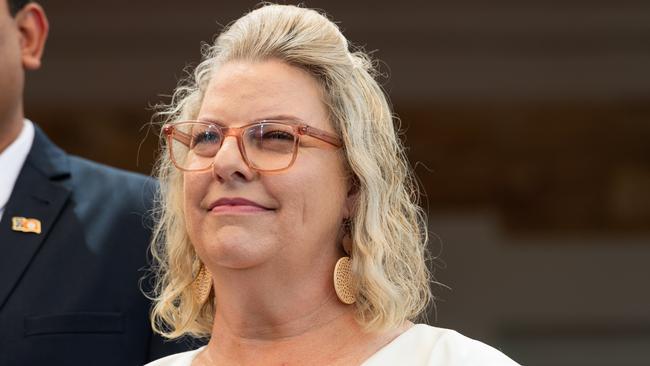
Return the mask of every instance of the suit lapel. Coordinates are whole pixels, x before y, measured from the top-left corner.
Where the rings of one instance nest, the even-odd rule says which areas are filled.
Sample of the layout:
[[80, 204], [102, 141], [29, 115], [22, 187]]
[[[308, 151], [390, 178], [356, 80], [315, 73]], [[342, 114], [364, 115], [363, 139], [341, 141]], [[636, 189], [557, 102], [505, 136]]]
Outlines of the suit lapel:
[[[65, 186], [70, 175], [67, 157], [64, 152], [54, 145], [36, 125], [33, 145], [17, 180], [0, 223], [0, 286], [0, 309], [1, 309], [39, 249], [43, 244], [68, 199], [70, 192]], [[25, 217], [41, 220], [41, 234], [12, 231], [12, 217]]]

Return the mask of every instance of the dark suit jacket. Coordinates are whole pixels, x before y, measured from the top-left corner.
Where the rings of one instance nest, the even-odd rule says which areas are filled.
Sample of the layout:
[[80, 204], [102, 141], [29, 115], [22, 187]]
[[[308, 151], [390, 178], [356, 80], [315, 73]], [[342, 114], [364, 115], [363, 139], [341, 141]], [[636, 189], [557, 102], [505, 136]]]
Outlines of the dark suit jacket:
[[[167, 354], [187, 350], [187, 344], [164, 342], [152, 333], [148, 317], [151, 304], [141, 293], [139, 281], [147, 264], [147, 249], [151, 232], [145, 225], [147, 212], [150, 208], [155, 185], [150, 178], [101, 165], [67, 154], [56, 146], [36, 127], [34, 142], [19, 176], [0, 223], [0, 365], [140, 365]], [[15, 216], [40, 219], [42, 226], [41, 234], [13, 232], [11, 219]]]

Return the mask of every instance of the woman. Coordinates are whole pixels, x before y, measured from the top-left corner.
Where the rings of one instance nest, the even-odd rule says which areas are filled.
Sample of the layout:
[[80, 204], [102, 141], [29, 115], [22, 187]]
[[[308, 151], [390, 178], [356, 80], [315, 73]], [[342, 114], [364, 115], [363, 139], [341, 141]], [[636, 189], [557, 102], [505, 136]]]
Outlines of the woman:
[[313, 10], [290, 6], [266, 5], [244, 16], [225, 30], [207, 51], [192, 77], [176, 90], [172, 103], [162, 113], [167, 123], [163, 128], [165, 149], [170, 153], [161, 157], [158, 173], [162, 186], [160, 216], [152, 251], [158, 262], [158, 292], [152, 316], [157, 331], [171, 339], [184, 335], [210, 338], [206, 347], [161, 359], [149, 365], [435, 365], [516, 365], [494, 349], [452, 331], [410, 323], [424, 309], [431, 297], [429, 286], [430, 275], [424, 263], [426, 234], [423, 214], [415, 201], [417, 194], [403, 149], [396, 134], [387, 100], [372, 75], [374, 69], [362, 52], [350, 52], [348, 43], [333, 22]]

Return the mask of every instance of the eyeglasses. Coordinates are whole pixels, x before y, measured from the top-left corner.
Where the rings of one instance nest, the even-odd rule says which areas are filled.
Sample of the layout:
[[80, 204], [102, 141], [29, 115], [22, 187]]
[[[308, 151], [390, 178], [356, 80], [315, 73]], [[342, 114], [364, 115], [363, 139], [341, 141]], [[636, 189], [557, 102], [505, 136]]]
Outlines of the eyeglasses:
[[171, 160], [178, 169], [185, 171], [200, 171], [212, 169], [214, 158], [220, 149], [226, 137], [231, 136], [236, 137], [241, 155], [248, 166], [252, 169], [262, 172], [278, 172], [283, 171], [291, 167], [297, 156], [298, 146], [302, 145], [323, 148], [340, 148], [342, 144], [340, 138], [328, 132], [294, 121], [264, 120], [238, 127], [225, 127], [212, 122], [194, 121], [188, 121], [169, 124], [164, 125], [162, 131], [166, 136]]

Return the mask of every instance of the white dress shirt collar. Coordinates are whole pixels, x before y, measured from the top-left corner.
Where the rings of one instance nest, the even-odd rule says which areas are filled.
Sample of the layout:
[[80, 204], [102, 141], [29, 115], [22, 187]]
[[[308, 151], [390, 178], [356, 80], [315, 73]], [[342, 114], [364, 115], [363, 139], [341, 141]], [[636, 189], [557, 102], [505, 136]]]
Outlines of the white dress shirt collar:
[[0, 219], [1, 219], [8, 201], [10, 197], [17, 179], [33, 143], [34, 137], [34, 128], [33, 123], [29, 120], [25, 118], [22, 130], [18, 136], [4, 151], [0, 152]]

